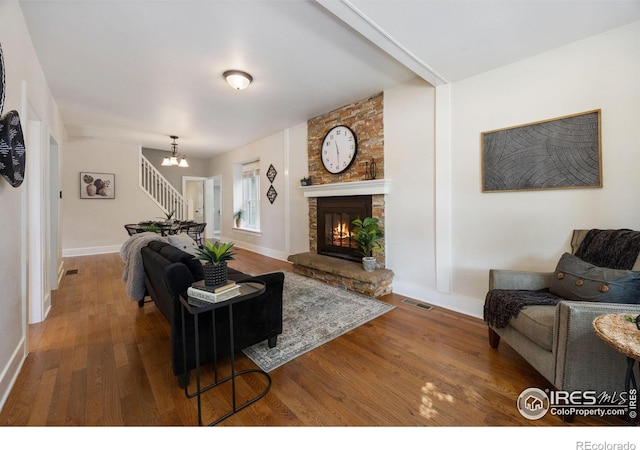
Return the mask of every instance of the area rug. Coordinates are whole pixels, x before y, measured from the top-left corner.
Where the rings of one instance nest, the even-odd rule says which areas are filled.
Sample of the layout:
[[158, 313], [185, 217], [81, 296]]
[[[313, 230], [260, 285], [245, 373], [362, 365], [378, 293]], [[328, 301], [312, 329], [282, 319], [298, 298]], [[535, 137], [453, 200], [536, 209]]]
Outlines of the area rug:
[[290, 272], [285, 272], [283, 295], [283, 333], [278, 336], [277, 347], [269, 349], [266, 341], [244, 349], [243, 353], [256, 363], [263, 371], [268, 372], [315, 348], [320, 346], [395, 308], [387, 303], [320, 282], [316, 280]]

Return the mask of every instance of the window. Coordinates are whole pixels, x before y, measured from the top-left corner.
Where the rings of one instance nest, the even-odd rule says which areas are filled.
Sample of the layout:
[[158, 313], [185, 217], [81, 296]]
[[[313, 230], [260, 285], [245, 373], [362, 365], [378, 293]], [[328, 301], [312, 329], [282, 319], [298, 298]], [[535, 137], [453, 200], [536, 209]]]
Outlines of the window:
[[259, 169], [260, 163], [259, 160], [243, 164], [241, 168], [242, 176], [242, 209], [244, 210], [243, 227], [248, 229], [259, 230], [260, 226], [259, 201], [260, 197], [260, 184]]

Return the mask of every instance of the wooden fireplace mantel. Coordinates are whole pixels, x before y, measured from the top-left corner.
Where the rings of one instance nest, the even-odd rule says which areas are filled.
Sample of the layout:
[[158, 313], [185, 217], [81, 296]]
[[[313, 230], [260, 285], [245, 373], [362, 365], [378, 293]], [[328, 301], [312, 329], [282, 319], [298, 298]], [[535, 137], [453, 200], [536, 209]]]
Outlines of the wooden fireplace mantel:
[[301, 187], [305, 197], [324, 197], [341, 196], [364, 195], [370, 195], [389, 194], [391, 187], [391, 180], [387, 179], [382, 179], [378, 180], [372, 180], [349, 182], [314, 185]]

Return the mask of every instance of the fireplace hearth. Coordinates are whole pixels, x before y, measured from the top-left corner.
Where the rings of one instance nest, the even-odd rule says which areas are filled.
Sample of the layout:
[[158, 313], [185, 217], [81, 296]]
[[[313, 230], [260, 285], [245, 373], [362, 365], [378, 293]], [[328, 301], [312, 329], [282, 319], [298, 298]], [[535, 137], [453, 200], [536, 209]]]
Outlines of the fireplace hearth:
[[364, 218], [372, 215], [372, 195], [355, 196], [324, 197], [318, 198], [317, 209], [317, 250], [318, 254], [354, 261], [360, 261], [361, 257], [357, 242], [353, 239], [351, 230], [352, 226], [352, 221], [358, 218]]

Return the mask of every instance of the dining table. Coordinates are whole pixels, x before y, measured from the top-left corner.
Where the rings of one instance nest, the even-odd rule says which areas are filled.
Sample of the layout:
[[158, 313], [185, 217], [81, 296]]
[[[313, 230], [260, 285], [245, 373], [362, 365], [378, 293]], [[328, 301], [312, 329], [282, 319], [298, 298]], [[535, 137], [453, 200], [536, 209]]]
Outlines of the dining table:
[[142, 221], [137, 224], [133, 225], [137, 232], [151, 231], [155, 231], [159, 233], [163, 236], [174, 235], [187, 230], [189, 226], [193, 225], [196, 222], [190, 221]]

